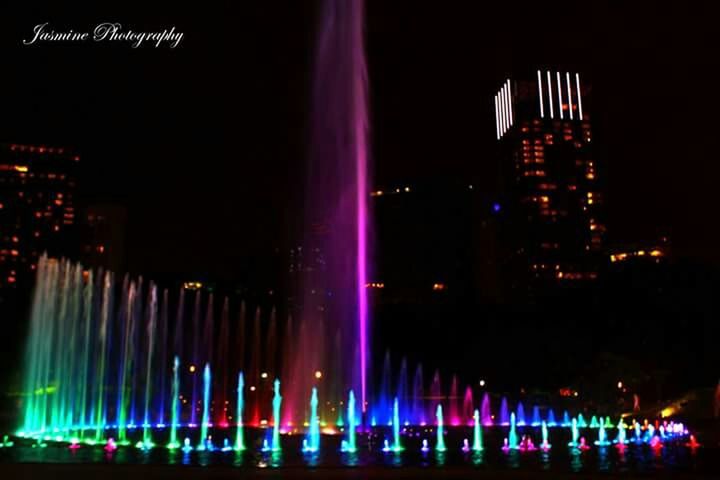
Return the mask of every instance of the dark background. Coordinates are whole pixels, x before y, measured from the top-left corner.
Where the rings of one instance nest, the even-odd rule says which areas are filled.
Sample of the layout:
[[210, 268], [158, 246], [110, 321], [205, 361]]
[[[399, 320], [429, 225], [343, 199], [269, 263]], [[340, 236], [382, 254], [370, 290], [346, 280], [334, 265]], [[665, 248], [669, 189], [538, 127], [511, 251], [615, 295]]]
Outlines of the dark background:
[[[3, 63], [0, 94], [0, 141], [70, 146], [81, 152], [83, 169], [79, 183], [81, 202], [113, 201], [128, 206], [127, 271], [151, 275], [196, 274], [229, 281], [268, 275], [267, 259], [297, 242], [304, 175], [316, 1], [215, 1], [193, 6], [120, 4], [99, 9], [83, 5], [0, 7], [0, 58]], [[367, 50], [371, 87], [372, 148], [377, 186], [410, 185], [444, 179], [466, 181], [488, 191], [496, 181], [492, 96], [507, 75], [543, 68], [577, 71], [592, 84], [592, 114], [597, 161], [606, 175], [608, 239], [612, 245], [669, 237], [675, 260], [712, 270], [720, 263], [716, 186], [720, 168], [713, 145], [718, 107], [715, 74], [719, 63], [712, 2], [675, 2], [671, 7], [652, 2], [571, 2], [390, 1], [370, 0], [367, 4]], [[137, 31], [175, 27], [186, 35], [178, 48], [96, 43], [22, 46], [35, 24], [47, 21], [57, 30], [91, 31], [98, 22], [116, 21]], [[455, 364], [468, 358], [448, 345], [480, 330], [480, 317], [493, 318], [494, 312], [468, 314], [464, 307], [440, 304], [424, 312], [423, 318], [456, 318], [458, 323], [432, 324], [415, 346], [405, 346], [416, 359], [429, 354], [433, 338], [442, 338], [435, 352], [439, 363]], [[536, 342], [555, 315], [516, 313], [518, 345], [489, 347], [478, 359], [504, 358], [496, 372], [522, 372], [523, 362], [546, 348]], [[603, 351], [603, 338], [621, 339], [630, 314], [649, 319], [666, 305], [631, 313], [626, 314], [613, 325], [606, 312], [582, 316], [587, 336], [568, 347], [567, 363], [582, 364], [571, 352]], [[704, 305], [685, 298], [675, 307], [698, 309], [697, 321], [709, 324], [715, 303], [705, 275], [684, 278], [678, 291], [702, 291]], [[391, 345], [408, 338], [406, 327], [394, 327], [377, 343]], [[692, 351], [689, 333], [676, 342], [678, 358]], [[578, 320], [578, 312], [565, 312], [552, 331]], [[664, 330], [659, 316], [653, 331], [669, 342], [676, 332]], [[419, 318], [397, 309], [385, 312], [386, 318]], [[714, 368], [706, 367], [697, 382], [713, 378]], [[704, 332], [687, 322], [682, 331]], [[693, 351], [705, 362], [708, 350]]]
[[[18, 12], [1, 7], [0, 52], [3, 61], [1, 130], [2, 141], [69, 145], [81, 151], [85, 173], [79, 186], [86, 197], [117, 200], [129, 205], [128, 267], [133, 272], [202, 271], [230, 277], [269, 247], [294, 238], [295, 199], [301, 198], [313, 32], [317, 3], [312, 1], [232, 2], [209, 2], [202, 8], [180, 6], [107, 6], [101, 11], [84, 6], [29, 6]], [[711, 3], [681, 2], [668, 7], [639, 1], [619, 6], [607, 2], [537, 3], [368, 1], [367, 44], [371, 81], [373, 145], [377, 186], [444, 176], [469, 179], [483, 186], [495, 175], [492, 96], [503, 78], [514, 71], [557, 65], [575, 69], [593, 83], [593, 114], [598, 160], [607, 168], [609, 237], [613, 242], [630, 242], [668, 234], [676, 255], [717, 264], [720, 235], [714, 219], [719, 164], [712, 158], [717, 101], [714, 73], [718, 64]], [[47, 21], [58, 30], [90, 30], [96, 23], [111, 20], [140, 31], [175, 27], [186, 34], [179, 48], [130, 48], [125, 44], [99, 43], [22, 46], [35, 24]]]

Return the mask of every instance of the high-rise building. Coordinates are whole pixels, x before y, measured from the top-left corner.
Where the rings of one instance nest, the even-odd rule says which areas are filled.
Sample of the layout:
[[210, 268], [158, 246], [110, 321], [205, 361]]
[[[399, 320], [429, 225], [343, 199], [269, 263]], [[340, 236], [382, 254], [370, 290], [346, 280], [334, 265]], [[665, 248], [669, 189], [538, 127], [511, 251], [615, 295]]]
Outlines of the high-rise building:
[[75, 224], [74, 197], [77, 165], [79, 157], [63, 148], [14, 144], [0, 144], [0, 290], [13, 288], [31, 279], [39, 255], [46, 251], [52, 255], [65, 254], [68, 230]]
[[496, 137], [498, 141], [504, 181], [503, 219], [504, 234], [514, 286], [523, 289], [546, 285], [571, 284], [596, 279], [600, 265], [605, 228], [602, 218], [603, 196], [601, 192], [598, 165], [592, 153], [592, 132], [588, 105], [589, 87], [578, 73], [539, 70], [526, 78], [507, 78], [495, 97]]
[[100, 267], [116, 272], [127, 270], [124, 262], [127, 209], [118, 204], [106, 203], [97, 203], [81, 209], [82, 215], [78, 224], [78, 236], [80, 240], [80, 261], [84, 266], [96, 268]]

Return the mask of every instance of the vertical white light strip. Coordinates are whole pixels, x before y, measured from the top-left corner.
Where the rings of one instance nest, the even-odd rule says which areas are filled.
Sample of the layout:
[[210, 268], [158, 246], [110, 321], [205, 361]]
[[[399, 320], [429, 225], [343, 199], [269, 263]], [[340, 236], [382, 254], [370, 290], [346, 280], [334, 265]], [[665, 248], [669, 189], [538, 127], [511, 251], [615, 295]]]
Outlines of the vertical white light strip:
[[544, 104], [543, 100], [542, 81], [541, 71], [539, 70], [537, 71], [538, 85], [538, 95], [539, 99], [540, 111], [541, 118], [544, 118]]
[[570, 119], [573, 120], [573, 108], [572, 93], [570, 77], [568, 72], [566, 72], [567, 94], [568, 94], [569, 116]]
[[501, 88], [501, 97], [502, 103], [501, 103], [503, 111], [503, 133], [504, 135], [508, 128], [508, 116], [506, 96], [505, 87]]
[[549, 71], [546, 72], [547, 76], [548, 89], [550, 112], [550, 117], [554, 119], [553, 98], [552, 85], [551, 76]]
[[562, 90], [560, 73], [556, 71], [556, 75], [558, 92], [559, 107], [560, 113], [560, 119], [564, 119], [563, 107]]
[[494, 98], [495, 104], [495, 109], [496, 129], [496, 136], [499, 141], [500, 138], [500, 123], [499, 114], [498, 101], [498, 97], [496, 94]]
[[505, 130], [505, 121], [504, 112], [503, 99], [503, 95], [502, 88], [498, 93], [498, 101], [500, 116], [500, 132], [501, 138], [504, 134]]
[[507, 107], [507, 89], [504, 84], [503, 87], [503, 108], [505, 111], [505, 132], [507, 132], [510, 127], [510, 111]]
[[511, 82], [509, 78], [507, 81], [508, 101], [509, 113], [509, 117], [510, 121], [509, 126], [513, 126], [514, 122], [512, 104], [512, 91]]
[[576, 82], [577, 96], [578, 106], [579, 120], [583, 120], [582, 100], [581, 95], [581, 89], [580, 84], [579, 73], [576, 73], [575, 78], [576, 76]]

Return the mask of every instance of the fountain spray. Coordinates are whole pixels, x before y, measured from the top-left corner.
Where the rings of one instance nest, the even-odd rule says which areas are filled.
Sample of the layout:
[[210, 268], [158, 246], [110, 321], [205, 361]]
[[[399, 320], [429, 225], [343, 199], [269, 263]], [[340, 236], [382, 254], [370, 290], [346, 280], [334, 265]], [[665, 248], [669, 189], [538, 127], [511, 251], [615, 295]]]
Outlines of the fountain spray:
[[569, 447], [577, 448], [579, 444], [578, 445], [579, 434], [578, 427], [578, 423], [576, 418], [573, 418], [571, 424], [572, 440], [568, 444]]
[[541, 442], [540, 448], [544, 450], [548, 450], [552, 447], [551, 446], [548, 441], [548, 428], [547, 424], [544, 420], [541, 424], [542, 440], [542, 444]]
[[516, 427], [516, 420], [514, 412], [510, 414], [510, 429], [508, 437], [508, 448], [512, 450], [518, 450], [518, 443]]
[[177, 430], [179, 422], [179, 357], [175, 355], [173, 363], [173, 377], [172, 390], [171, 413], [171, 418], [170, 441], [168, 445], [168, 449], [175, 449], [179, 447], [177, 436]]
[[395, 397], [393, 405], [393, 445], [392, 450], [395, 452], [399, 452], [403, 450], [400, 440], [400, 431], [399, 408], [399, 404], [398, 399], [399, 398]]
[[311, 453], [318, 452], [319, 450], [320, 436], [320, 429], [318, 413], [317, 414], [318, 401], [317, 388], [313, 386], [310, 404], [311, 412], [308, 436], [304, 442], [303, 451]]
[[483, 443], [482, 430], [480, 422], [480, 412], [476, 409], [473, 416], [474, 422], [474, 430], [472, 450], [477, 452], [483, 450]]
[[273, 428], [272, 447], [272, 451], [276, 452], [281, 450], [280, 439], [280, 424], [281, 420], [280, 413], [282, 398], [280, 394], [280, 382], [277, 378], [274, 383], [273, 413]]
[[237, 418], [236, 427], [236, 435], [235, 450], [240, 451], [245, 450], [243, 430], [243, 414], [244, 404], [243, 400], [244, 378], [243, 373], [239, 372], [238, 376], [237, 397], [237, 410], [236, 414]]
[[356, 421], [355, 402], [355, 398], [354, 391], [350, 389], [349, 393], [347, 415], [349, 425], [348, 426], [348, 432], [346, 444], [344, 446], [344, 451], [349, 452], [354, 452], [357, 450], [356, 443]]
[[203, 373], [203, 409], [201, 425], [201, 436], [200, 443], [197, 448], [197, 450], [205, 450], [206, 446], [209, 423], [209, 415], [210, 393], [211, 373], [209, 363], [206, 362]]
[[446, 451], [446, 447], [444, 441], [443, 413], [441, 404], [438, 404], [436, 411], [437, 431], [437, 436], [436, 451], [441, 452]]

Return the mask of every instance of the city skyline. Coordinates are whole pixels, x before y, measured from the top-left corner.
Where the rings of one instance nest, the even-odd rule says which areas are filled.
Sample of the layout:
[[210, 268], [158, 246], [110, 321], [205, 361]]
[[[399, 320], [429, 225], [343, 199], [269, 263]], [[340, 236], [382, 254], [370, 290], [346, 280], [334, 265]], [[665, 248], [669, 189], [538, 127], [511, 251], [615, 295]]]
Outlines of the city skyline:
[[[284, 248], [294, 244], [298, 225], [291, 225], [301, 197], [302, 160], [306, 155], [307, 56], [314, 5], [287, 5], [293, 15], [278, 18], [266, 49], [272, 54], [270, 59], [257, 55], [247, 42], [266, 27], [267, 10], [258, 5], [229, 10], [226, 17], [256, 19], [237, 32], [242, 40], [211, 43], [203, 34], [215, 28], [207, 17], [191, 24], [189, 11], [177, 10], [175, 21], [189, 32], [182, 49], [175, 52], [130, 51], [119, 48], [51, 47], [32, 50], [13, 42], [39, 12], [23, 10], [2, 33], [6, 59], [19, 65], [6, 90], [18, 93], [9, 98], [3, 128], [5, 141], [74, 146], [80, 150], [87, 170], [81, 183], [82, 197], [128, 205], [128, 270], [178, 273], [180, 258], [184, 269], [227, 277], [251, 266], [251, 258], [267, 254], [268, 246]], [[422, 183], [436, 177], [465, 179], [482, 189], [491, 190], [495, 170], [493, 97], [495, 86], [517, 67], [579, 72], [592, 86], [600, 108], [595, 108], [596, 154], [608, 167], [608, 241], [612, 244], [638, 243], [668, 236], [678, 257], [718, 265], [715, 227], [681, 211], [710, 208], [711, 198], [707, 187], [682, 191], [682, 185], [713, 179], [715, 166], [702, 160], [712, 151], [702, 135], [692, 135], [692, 130], [707, 130], [712, 110], [691, 102], [680, 115], [662, 116], [693, 85], [692, 66], [704, 63], [703, 44], [697, 37], [679, 35], [663, 40], [658, 50], [653, 42], [664, 37], [669, 13], [655, 12], [657, 20], [609, 38], [582, 34], [582, 24], [570, 22], [565, 30], [543, 29], [545, 21], [563, 13], [572, 18], [592, 18], [590, 31], [618, 13], [609, 7], [529, 8], [537, 22], [521, 18], [506, 43], [497, 36], [502, 26], [493, 26], [486, 18], [509, 13], [500, 7], [463, 6], [466, 15], [441, 14], [448, 22], [434, 24], [429, 5], [416, 6], [408, 18], [404, 6], [369, 3], [367, 34], [373, 125], [371, 135], [378, 187]], [[43, 70], [64, 72], [52, 86], [43, 80]], [[645, 15], [645, 10], [628, 6], [625, 22]], [[698, 20], [703, 12], [686, 9], [677, 20]], [[198, 75], [186, 67], [202, 57], [205, 73]], [[694, 163], [695, 169], [673, 169], [678, 157]], [[484, 22], [480, 34], [470, 29], [471, 18]], [[189, 99], [183, 92], [196, 86], [203, 94]], [[398, 65], [392, 60], [399, 52], [409, 52]], [[436, 25], [432, 35], [420, 34], [430, 24]], [[398, 28], [407, 32], [401, 39], [390, 33]], [[160, 16], [149, 10], [145, 24]], [[545, 33], [541, 42], [531, 42], [541, 30]], [[564, 45], [563, 39], [573, 37], [574, 45]], [[183, 227], [188, 223], [198, 226], [190, 232]], [[63, 14], [48, 10], [60, 22]], [[128, 10], [126, 24], [136, 17]], [[672, 59], [677, 68], [664, 69]]]

